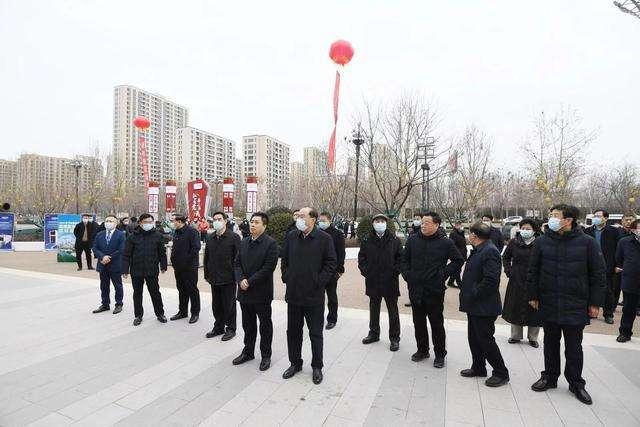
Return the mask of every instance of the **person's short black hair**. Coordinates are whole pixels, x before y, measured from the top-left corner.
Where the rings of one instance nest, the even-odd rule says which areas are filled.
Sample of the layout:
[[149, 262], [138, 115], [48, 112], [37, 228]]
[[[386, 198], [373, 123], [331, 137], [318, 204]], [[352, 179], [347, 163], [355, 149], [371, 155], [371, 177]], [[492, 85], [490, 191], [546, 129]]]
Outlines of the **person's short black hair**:
[[602, 216], [605, 218], [609, 218], [609, 212], [603, 209], [596, 209], [594, 212], [594, 214], [598, 212], [602, 212]]
[[82, 218], [87, 217], [91, 218], [89, 217], [93, 216], [87, 213], [84, 213], [80, 216], [82, 216]]
[[216, 215], [220, 214], [223, 218], [225, 220], [229, 219], [228, 218], [228, 215], [225, 213], [221, 211], [217, 211], [213, 213], [211, 217], [213, 218]]
[[318, 212], [314, 208], [310, 208], [309, 215], [311, 218], [318, 219]]
[[138, 218], [134, 216], [132, 216], [131, 218], [130, 216], [130, 221], [133, 222], [138, 222]]
[[151, 214], [147, 213], [144, 213], [140, 215], [138, 221], [141, 222], [145, 220], [145, 219], [152, 218], [153, 220], [153, 216]]
[[539, 232], [540, 228], [538, 221], [532, 218], [524, 218], [524, 219], [520, 221], [519, 226], [522, 227], [523, 225], [527, 225], [527, 224], [531, 226], [535, 232]]
[[186, 216], [187, 215], [179, 214], [175, 214], [174, 216], [174, 220], [182, 222], [182, 223], [186, 224], [188, 220]]
[[484, 217], [489, 218], [492, 222], [494, 219], [493, 215], [489, 213], [486, 213], [481, 217], [486, 218]]
[[483, 240], [489, 240], [491, 235], [491, 228], [487, 225], [481, 222], [475, 222], [470, 228], [470, 233], [474, 234], [479, 238]]
[[329, 213], [325, 211], [326, 212], [321, 212], [319, 216], [324, 216], [328, 218], [330, 220], [332, 220], [332, 215]]
[[105, 217], [105, 222], [107, 218], [113, 218], [117, 220], [118, 220], [117, 216], [114, 214], [107, 214]]
[[442, 219], [440, 215], [436, 212], [432, 211], [429, 211], [422, 214], [421, 213], [421, 218], [428, 216], [432, 218], [433, 222], [439, 225], [442, 223]]
[[563, 218], [573, 218], [572, 224], [572, 228], [577, 226], [577, 221], [580, 215], [580, 212], [578, 208], [574, 206], [565, 204], [556, 204], [550, 208], [550, 212], [554, 210], [562, 211]]
[[252, 219], [255, 217], [260, 217], [262, 222], [265, 226], [266, 227], [267, 226], [269, 222], [269, 215], [263, 212], [256, 212], [252, 214], [251, 219]]

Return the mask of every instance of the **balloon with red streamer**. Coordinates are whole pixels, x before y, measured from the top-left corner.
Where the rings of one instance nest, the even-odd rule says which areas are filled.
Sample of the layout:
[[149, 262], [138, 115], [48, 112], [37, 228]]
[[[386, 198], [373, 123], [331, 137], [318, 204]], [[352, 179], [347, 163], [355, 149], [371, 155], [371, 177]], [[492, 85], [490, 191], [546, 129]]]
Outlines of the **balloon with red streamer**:
[[[335, 157], [336, 131], [338, 116], [339, 95], [340, 81], [340, 70], [336, 70], [333, 101], [334, 113], [334, 127], [329, 141], [328, 160], [328, 168], [331, 172], [335, 170]], [[352, 46], [348, 41], [342, 40], [338, 40], [331, 44], [329, 55], [333, 62], [342, 68], [349, 63], [353, 57], [354, 53], [354, 50]]]
[[142, 116], [138, 116], [133, 119], [133, 125], [139, 130], [138, 152], [143, 175], [144, 186], [147, 190], [150, 184], [148, 158], [147, 143], [144, 137], [144, 131], [149, 128], [151, 124], [149, 119]]

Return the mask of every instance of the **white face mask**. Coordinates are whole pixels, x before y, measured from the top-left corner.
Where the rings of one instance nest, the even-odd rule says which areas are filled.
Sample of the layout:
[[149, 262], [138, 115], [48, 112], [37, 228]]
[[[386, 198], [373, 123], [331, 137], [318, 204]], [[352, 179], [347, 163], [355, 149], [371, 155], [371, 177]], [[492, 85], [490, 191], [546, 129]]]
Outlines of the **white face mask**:
[[90, 221], [86, 218], [83, 218], [82, 221], [85, 225], [86, 224]]
[[111, 231], [115, 229], [116, 228], [116, 224], [112, 222], [105, 222], [105, 229]]
[[491, 227], [492, 226], [492, 222], [490, 221], [483, 221], [484, 225], [485, 223], [486, 225]]
[[387, 226], [386, 222], [374, 222], [373, 227], [376, 232], [380, 234], [382, 234], [386, 231], [387, 227]]
[[149, 231], [153, 229], [154, 228], [154, 224], [150, 223], [143, 223], [142, 225], [141, 223], [141, 228], [145, 231]]
[[414, 219], [413, 222], [413, 226], [417, 227], [421, 226], [421, 220], [417, 219]]
[[534, 231], [532, 230], [522, 230], [521, 229], [520, 234], [525, 240], [531, 239], [534, 235]]
[[297, 218], [299, 219], [296, 219], [296, 228], [301, 231], [305, 231], [307, 228], [306, 222], [305, 219], [301, 218]]
[[328, 221], [320, 221], [318, 224], [319, 228], [323, 230], [325, 230], [330, 227], [330, 222]]
[[213, 229], [216, 231], [220, 231], [224, 226], [224, 225], [223, 221], [218, 220], [214, 220], [213, 223]]

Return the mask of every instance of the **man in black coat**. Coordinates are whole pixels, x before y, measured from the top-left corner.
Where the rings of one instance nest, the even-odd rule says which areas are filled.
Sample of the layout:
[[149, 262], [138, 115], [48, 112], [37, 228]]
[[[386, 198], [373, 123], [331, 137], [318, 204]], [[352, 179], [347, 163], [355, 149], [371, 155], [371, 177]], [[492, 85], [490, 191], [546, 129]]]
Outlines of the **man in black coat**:
[[188, 323], [192, 324], [198, 321], [200, 309], [200, 299], [199, 290], [197, 286], [198, 279], [199, 255], [201, 247], [200, 236], [197, 230], [187, 225], [189, 219], [184, 215], [175, 215], [173, 219], [174, 234], [172, 242], [171, 253], [171, 261], [174, 271], [176, 281], [176, 285], [179, 295], [179, 306], [178, 313], [169, 319], [173, 321], [185, 318], [187, 317], [189, 301], [191, 304], [191, 317]]
[[632, 335], [632, 330], [640, 297], [640, 228], [637, 228], [640, 224], [637, 220], [633, 220], [629, 226], [632, 234], [623, 238], [619, 241], [616, 253], [616, 271], [621, 277], [621, 287], [624, 297], [624, 303], [617, 341], [622, 343], [630, 340]]
[[498, 387], [509, 383], [509, 374], [494, 337], [496, 317], [501, 314], [502, 307], [499, 289], [501, 270], [501, 256], [491, 239], [491, 227], [483, 223], [476, 223], [470, 229], [469, 240], [474, 248], [465, 266], [459, 298], [460, 302], [460, 311], [467, 313], [468, 341], [473, 360], [471, 368], [461, 371], [461, 377], [487, 377], [486, 361], [493, 367], [492, 376], [485, 381], [485, 385], [492, 387]]
[[154, 226], [154, 217], [146, 213], [140, 216], [139, 225], [131, 236], [127, 239], [122, 260], [122, 270], [124, 278], [130, 273], [133, 287], [134, 313], [134, 326], [138, 326], [142, 322], [143, 312], [143, 289], [145, 281], [152, 301], [156, 317], [162, 324], [167, 322], [164, 312], [158, 277], [160, 272], [165, 273], [167, 269], [167, 263], [166, 250], [162, 235]]
[[[461, 221], [456, 221], [452, 230], [449, 235], [449, 237], [454, 243], [456, 247], [462, 256], [465, 262], [467, 258], [468, 253], [467, 248], [467, 243], [464, 231], [464, 228]], [[460, 272], [451, 276], [448, 281], [448, 287], [459, 287], [461, 283]]]
[[296, 224], [298, 231], [289, 233], [285, 239], [281, 264], [282, 280], [286, 287], [285, 299], [287, 303], [287, 334], [288, 354], [291, 365], [283, 374], [284, 379], [291, 378], [302, 369], [303, 361], [301, 357], [303, 326], [306, 319], [312, 350], [313, 383], [318, 384], [322, 383], [324, 303], [325, 288], [335, 275], [336, 267], [336, 257], [331, 236], [317, 228], [318, 212], [311, 208], [306, 207], [301, 209]]
[[252, 215], [250, 223], [251, 236], [242, 240], [239, 252], [235, 262], [235, 278], [238, 285], [237, 299], [240, 303], [242, 314], [242, 324], [244, 332], [244, 348], [239, 356], [232, 361], [235, 366], [254, 359], [254, 354], [257, 331], [256, 317], [260, 323], [260, 349], [262, 358], [259, 369], [263, 372], [270, 367], [272, 350], [271, 348], [273, 331], [271, 303], [273, 299], [273, 274], [278, 261], [278, 246], [276, 240], [265, 234], [266, 227], [268, 226], [269, 218], [266, 213], [258, 212]]
[[364, 345], [379, 341], [380, 333], [379, 321], [381, 302], [384, 297], [389, 317], [389, 330], [390, 350], [395, 351], [399, 350], [400, 332], [400, 324], [398, 307], [400, 266], [402, 253], [402, 245], [399, 239], [387, 229], [388, 219], [385, 215], [379, 214], [373, 217], [373, 225], [374, 231], [361, 242], [358, 257], [358, 267], [365, 280], [366, 294], [370, 299], [370, 318], [368, 335], [362, 341]]
[[338, 281], [345, 270], [344, 265], [346, 253], [345, 246], [345, 239], [344, 234], [333, 225], [331, 214], [324, 212], [319, 215], [318, 225], [320, 229], [331, 236], [333, 241], [337, 262], [335, 275], [326, 286], [327, 304], [328, 309], [326, 330], [329, 330], [335, 327], [337, 320], [338, 303], [337, 288]]
[[504, 247], [504, 238], [500, 229], [492, 226], [494, 217], [490, 214], [485, 214], [482, 218], [482, 222], [490, 227], [491, 233], [491, 239], [497, 249], [501, 254]]
[[[606, 323], [610, 324], [614, 324], [614, 313], [618, 303], [618, 299], [616, 297], [614, 278], [615, 274], [615, 257], [618, 241], [620, 237], [620, 231], [607, 223], [609, 216], [608, 212], [600, 209], [595, 212], [592, 221], [592, 226], [586, 228], [584, 232], [594, 238], [600, 249], [605, 260], [606, 272], [606, 288], [605, 300], [603, 308], [603, 315]], [[619, 291], [617, 295], [619, 299]]]
[[82, 271], [82, 255], [84, 252], [86, 258], [87, 268], [93, 271], [91, 250], [97, 230], [97, 225], [92, 221], [92, 217], [87, 214], [83, 214], [80, 222], [74, 228], [75, 244], [76, 258], [78, 266], [77, 270]]
[[530, 304], [534, 309], [539, 310], [543, 323], [545, 368], [540, 379], [531, 386], [534, 391], [543, 391], [557, 387], [557, 380], [560, 374], [560, 338], [564, 336], [566, 361], [564, 374], [570, 386], [570, 390], [582, 403], [591, 404], [592, 400], [585, 388], [585, 380], [581, 377], [583, 365], [582, 341], [584, 328], [589, 322], [589, 318], [595, 318], [604, 302], [606, 288], [604, 259], [595, 240], [576, 227], [579, 211], [576, 207], [561, 204], [552, 207], [547, 228], [544, 234], [535, 240], [528, 271], [527, 282]]
[[402, 275], [408, 285], [409, 297], [411, 303], [417, 348], [417, 352], [412, 355], [412, 360], [417, 362], [429, 357], [429, 337], [427, 327], [427, 316], [431, 326], [433, 343], [435, 355], [434, 367], [440, 368], [444, 367], [444, 359], [447, 353], [443, 311], [444, 303], [445, 283], [448, 277], [459, 272], [464, 262], [463, 258], [453, 242], [440, 227], [442, 221], [440, 215], [435, 212], [427, 212], [422, 215], [421, 231], [413, 234], [407, 240], [402, 258], [401, 269]]
[[211, 286], [212, 294], [212, 309], [215, 321], [212, 330], [205, 335], [208, 339], [219, 335], [223, 335], [221, 341], [227, 341], [236, 336], [236, 301], [235, 260], [240, 248], [240, 237], [227, 226], [227, 215], [221, 211], [213, 214], [213, 226], [214, 232], [207, 238], [204, 256], [204, 277]]

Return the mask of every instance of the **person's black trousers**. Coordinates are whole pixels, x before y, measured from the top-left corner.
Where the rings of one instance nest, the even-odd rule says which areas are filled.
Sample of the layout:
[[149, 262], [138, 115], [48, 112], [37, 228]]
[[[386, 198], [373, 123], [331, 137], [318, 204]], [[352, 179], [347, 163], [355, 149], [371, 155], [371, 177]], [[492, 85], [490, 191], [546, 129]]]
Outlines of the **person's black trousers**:
[[631, 337], [633, 334], [632, 330], [634, 321], [636, 317], [637, 310], [640, 299], [640, 294], [626, 292], [623, 292], [624, 303], [622, 313], [622, 317], [620, 323], [619, 331], [620, 335]]
[[323, 366], [323, 337], [324, 315], [324, 302], [322, 305], [304, 306], [289, 304], [287, 306], [287, 316], [288, 320], [287, 331], [288, 354], [290, 363], [296, 366], [302, 366], [303, 362], [301, 355], [302, 355], [303, 328], [305, 320], [309, 331], [309, 335], [312, 349], [312, 358], [311, 367], [321, 369]]
[[418, 351], [425, 352], [429, 352], [429, 335], [427, 327], [427, 316], [431, 327], [433, 345], [436, 357], [445, 357], [447, 353], [446, 348], [446, 338], [443, 313], [444, 309], [444, 291], [442, 294], [423, 298], [419, 305], [412, 301], [412, 311], [415, 335]]
[[108, 268], [104, 268], [100, 273], [101, 302], [102, 306], [109, 307], [110, 305], [110, 288], [112, 282], [115, 289], [115, 306], [123, 306], [123, 286], [120, 272], [111, 272]]
[[179, 271], [174, 269], [174, 273], [176, 281], [176, 285], [179, 295], [179, 312], [186, 315], [188, 312], [189, 301], [191, 304], [191, 315], [199, 315], [200, 309], [200, 297], [199, 290], [197, 286], [198, 276], [198, 272], [195, 267], [192, 269]]
[[614, 313], [616, 309], [619, 302], [620, 296], [622, 292], [621, 291], [621, 273], [616, 273], [613, 277], [613, 296], [614, 304], [613, 311]]
[[259, 319], [260, 343], [260, 349], [262, 358], [271, 357], [272, 351], [271, 347], [273, 334], [272, 312], [271, 303], [241, 303], [242, 321], [242, 325], [244, 332], [244, 348], [243, 353], [254, 357], [255, 344], [257, 333], [257, 326], [256, 319]]
[[585, 380], [581, 377], [583, 366], [583, 355], [582, 344], [584, 325], [561, 325], [551, 322], [546, 322], [543, 324], [544, 336], [544, 350], [545, 370], [541, 373], [551, 379], [556, 381], [560, 374], [560, 338], [564, 335], [565, 353], [566, 360], [564, 373], [565, 377], [569, 384], [579, 388], [583, 388], [585, 384]]
[[607, 287], [605, 297], [605, 303], [603, 309], [603, 317], [613, 317], [615, 310], [617, 306], [617, 300], [614, 300], [614, 275], [607, 274], [606, 279], [606, 285]]
[[472, 357], [472, 368], [478, 375], [486, 375], [486, 362], [489, 362], [493, 369], [492, 375], [502, 378], [509, 378], [509, 374], [494, 337], [496, 317], [475, 316], [468, 314], [468, 340]]
[[[400, 341], [400, 325], [398, 305], [398, 296], [389, 296], [384, 298], [388, 313], [389, 319], [389, 337], [390, 341]], [[378, 338], [380, 335], [380, 323], [379, 325], [381, 302], [384, 297], [378, 296], [370, 296], [370, 318], [369, 329], [370, 333], [376, 335]]]
[[236, 306], [236, 293], [237, 287], [235, 283], [223, 285], [211, 285], [212, 291], [212, 305], [213, 315], [215, 320], [213, 330], [219, 332], [232, 331], [236, 332], [236, 315], [237, 311]]
[[80, 246], [76, 247], [76, 257], [77, 263], [79, 268], [82, 268], [82, 255], [84, 251], [87, 265], [87, 268], [92, 268], [91, 245], [82, 243]]
[[159, 286], [158, 276], [136, 277], [132, 277], [134, 307], [134, 317], [142, 317], [144, 313], [143, 306], [143, 291], [145, 280], [146, 282], [148, 291], [151, 298], [154, 309], [155, 315], [158, 316], [164, 315], [164, 311], [162, 299]]
[[336, 323], [337, 321], [338, 304], [337, 289], [337, 285], [338, 281], [337, 277], [329, 281], [329, 282], [326, 286], [327, 304], [328, 310], [327, 319], [327, 323]]

